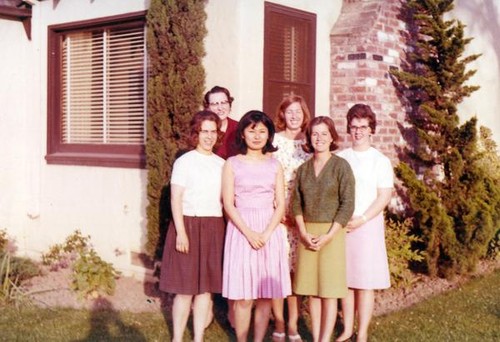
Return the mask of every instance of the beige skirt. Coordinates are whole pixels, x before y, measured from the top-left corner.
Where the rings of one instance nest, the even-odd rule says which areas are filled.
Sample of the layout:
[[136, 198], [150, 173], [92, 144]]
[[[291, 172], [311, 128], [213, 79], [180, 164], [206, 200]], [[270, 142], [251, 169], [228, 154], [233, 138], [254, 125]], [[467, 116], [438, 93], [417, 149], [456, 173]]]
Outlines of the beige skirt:
[[[344, 228], [335, 234], [332, 240], [319, 251], [314, 251], [307, 249], [301, 242], [298, 247], [296, 271], [293, 286], [293, 293], [300, 295], [315, 296], [323, 298], [343, 298], [347, 295], [346, 272], [345, 241], [346, 229]], [[314, 235], [326, 234], [332, 223], [306, 223], [306, 228], [308, 232]]]

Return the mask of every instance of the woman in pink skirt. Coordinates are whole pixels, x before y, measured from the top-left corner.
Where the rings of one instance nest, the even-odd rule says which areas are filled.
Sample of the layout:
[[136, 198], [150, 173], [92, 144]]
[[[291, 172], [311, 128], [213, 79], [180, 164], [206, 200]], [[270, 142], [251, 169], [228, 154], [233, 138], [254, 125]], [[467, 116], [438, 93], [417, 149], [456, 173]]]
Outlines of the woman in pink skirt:
[[238, 125], [236, 141], [240, 154], [229, 158], [223, 166], [222, 190], [224, 209], [228, 218], [224, 254], [222, 295], [234, 302], [234, 326], [238, 341], [247, 341], [253, 304], [255, 301], [254, 335], [253, 340], [260, 341], [264, 339], [269, 320], [271, 308], [271, 299], [284, 298], [291, 294], [291, 286], [286, 245], [286, 235], [283, 229], [277, 229], [283, 217], [285, 209], [284, 183], [283, 172], [280, 164], [270, 153], [276, 150], [272, 145], [274, 134], [274, 125], [267, 115], [259, 111], [250, 111], [242, 117]]
[[347, 132], [351, 135], [352, 147], [339, 152], [338, 155], [348, 161], [353, 171], [356, 183], [355, 190], [355, 211], [347, 226], [346, 249], [346, 265], [348, 292], [347, 298], [342, 299], [342, 306], [344, 325], [344, 331], [335, 341], [339, 342], [349, 340], [353, 333], [355, 312], [357, 312], [358, 326], [357, 341], [367, 341], [369, 324], [373, 313], [375, 289], [385, 289], [390, 287], [390, 278], [385, 241], [383, 211], [390, 201], [393, 189], [393, 170], [390, 160], [376, 149], [371, 146], [371, 136], [375, 133], [376, 123], [376, 116], [368, 105], [356, 104], [347, 112]]

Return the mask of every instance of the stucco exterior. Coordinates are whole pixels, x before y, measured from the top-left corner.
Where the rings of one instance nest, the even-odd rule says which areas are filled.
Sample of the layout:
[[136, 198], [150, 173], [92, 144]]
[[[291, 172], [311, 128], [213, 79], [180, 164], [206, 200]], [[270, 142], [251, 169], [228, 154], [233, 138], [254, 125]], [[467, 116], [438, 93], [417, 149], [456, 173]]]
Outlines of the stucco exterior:
[[490, 128], [498, 145], [500, 145], [500, 42], [498, 38], [500, 34], [500, 2], [496, 0], [455, 0], [455, 9], [452, 13], [454, 17], [466, 25], [465, 36], [473, 38], [467, 49], [467, 54], [483, 54], [480, 58], [470, 64], [470, 69], [477, 69], [476, 73], [471, 79], [470, 84], [480, 85], [480, 89], [474, 93], [459, 106], [459, 113], [463, 119], [476, 115], [480, 124]]
[[22, 24], [12, 20], [0, 20], [0, 47], [3, 62], [0, 71], [0, 102], [2, 106], [0, 124], [0, 187], [0, 228], [6, 229], [10, 236], [15, 237], [19, 253], [38, 259], [53, 244], [63, 242], [65, 238], [77, 229], [91, 236], [91, 240], [99, 255], [124, 271], [135, 270], [131, 265], [131, 251], [140, 251], [145, 239], [146, 170], [62, 165], [48, 165], [45, 160], [47, 140], [47, 26], [143, 10], [147, 9], [148, 2], [133, 0], [114, 1], [110, 0], [100, 1], [64, 0], [37, 2], [32, 9], [32, 40], [28, 40]]
[[[0, 54], [2, 62], [0, 69], [0, 179], [0, 229], [6, 229], [10, 236], [15, 237], [20, 253], [37, 258], [53, 244], [63, 242], [76, 228], [89, 235], [99, 255], [125, 272], [143, 272], [141, 267], [131, 265], [131, 252], [142, 252], [146, 236], [146, 170], [84, 166], [48, 165], [45, 160], [47, 140], [47, 26], [144, 10], [149, 7], [149, 1], [135, 0], [55, 0], [35, 2], [32, 11], [32, 40], [28, 39], [22, 24], [17, 21], [0, 19]], [[229, 88], [235, 98], [232, 115], [237, 119], [249, 109], [262, 109], [263, 67], [263, 36], [264, 0], [210, 0], [206, 2], [208, 36], [205, 41], [207, 53], [204, 62], [207, 89], [217, 84]], [[477, 114], [481, 122], [493, 129], [496, 139], [500, 141], [500, 123], [497, 112], [500, 108], [500, 43], [495, 39], [500, 33], [500, 12], [498, 4], [493, 0], [457, 1], [456, 15], [468, 25], [467, 35], [476, 37], [471, 46], [471, 52], [482, 52], [483, 56], [474, 67], [481, 68], [472, 82], [483, 87], [460, 107], [464, 115]], [[330, 32], [340, 14], [343, 1], [305, 0], [278, 0], [272, 2], [317, 14], [316, 91], [315, 111], [317, 115], [330, 115]], [[488, 21], [480, 20], [485, 14]]]
[[[263, 95], [263, 60], [264, 0], [212, 0], [207, 2], [206, 8], [208, 16], [207, 23], [208, 35], [205, 42], [207, 54], [204, 63], [207, 74], [206, 83], [207, 87], [218, 85], [227, 87], [235, 98], [232, 111], [233, 117], [238, 118], [251, 109], [262, 109]], [[316, 95], [315, 114], [320, 115], [329, 115], [330, 106], [329, 101], [330, 80], [329, 76], [330, 66], [330, 32], [340, 13], [342, 1], [306, 0], [280, 0], [271, 2], [281, 5], [317, 14], [316, 61]]]

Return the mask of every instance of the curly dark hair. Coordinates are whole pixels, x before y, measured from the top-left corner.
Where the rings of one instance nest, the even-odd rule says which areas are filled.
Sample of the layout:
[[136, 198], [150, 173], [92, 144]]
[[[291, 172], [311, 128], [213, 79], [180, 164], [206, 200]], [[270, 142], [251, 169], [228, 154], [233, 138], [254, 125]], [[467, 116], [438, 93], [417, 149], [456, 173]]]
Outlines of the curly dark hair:
[[368, 124], [371, 130], [371, 133], [374, 134], [377, 125], [375, 113], [372, 110], [370, 106], [363, 104], [356, 104], [350, 108], [347, 113], [347, 133], [351, 133], [350, 130], [350, 126], [353, 119], [368, 119]]
[[232, 101], [233, 103], [234, 99], [227, 88], [219, 86], [215, 86], [205, 93], [203, 101], [203, 106], [205, 109], [209, 108], [210, 103], [209, 102], [209, 98], [211, 94], [220, 93], [224, 93], [226, 96], [228, 100], [230, 107], [232, 106]]
[[198, 144], [199, 140], [198, 139], [202, 124], [205, 121], [212, 121], [216, 123], [217, 131], [217, 141], [215, 145], [214, 144], [214, 149], [217, 149], [218, 145], [219, 147], [222, 141], [223, 133], [221, 130], [221, 121], [218, 115], [208, 110], [204, 110], [196, 113], [192, 118], [190, 122], [190, 129], [189, 142], [192, 148], [196, 148]]

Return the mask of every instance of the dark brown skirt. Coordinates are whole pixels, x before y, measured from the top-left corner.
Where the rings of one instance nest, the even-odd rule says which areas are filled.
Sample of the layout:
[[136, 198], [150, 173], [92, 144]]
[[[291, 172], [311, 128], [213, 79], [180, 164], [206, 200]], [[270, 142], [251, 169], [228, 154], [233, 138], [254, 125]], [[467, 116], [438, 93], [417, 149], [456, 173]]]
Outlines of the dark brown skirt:
[[176, 231], [173, 222], [171, 222], [168, 229], [164, 248], [159, 287], [164, 292], [179, 294], [195, 295], [205, 293], [221, 293], [222, 285], [222, 272], [223, 252], [225, 233], [225, 224], [222, 217], [194, 217], [184, 216], [184, 222], [189, 242], [189, 253], [185, 254], [176, 251]]

